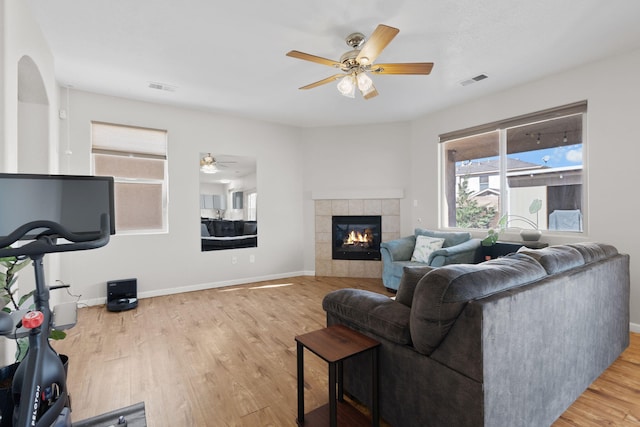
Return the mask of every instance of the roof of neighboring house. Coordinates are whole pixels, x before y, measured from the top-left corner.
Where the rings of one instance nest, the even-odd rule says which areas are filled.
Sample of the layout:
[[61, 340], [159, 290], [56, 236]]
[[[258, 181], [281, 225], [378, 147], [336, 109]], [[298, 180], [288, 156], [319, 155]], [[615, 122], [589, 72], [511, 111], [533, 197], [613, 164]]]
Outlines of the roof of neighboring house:
[[470, 195], [471, 198], [484, 197], [493, 196], [497, 196], [501, 195], [499, 189], [490, 188], [486, 188], [486, 189], [481, 190]]

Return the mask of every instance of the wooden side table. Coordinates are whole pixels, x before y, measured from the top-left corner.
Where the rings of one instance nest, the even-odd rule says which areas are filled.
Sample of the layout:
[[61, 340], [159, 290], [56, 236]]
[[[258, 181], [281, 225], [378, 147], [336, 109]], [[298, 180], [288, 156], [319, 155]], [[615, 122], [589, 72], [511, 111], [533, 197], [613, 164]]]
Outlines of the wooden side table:
[[[335, 325], [322, 329], [294, 337], [297, 343], [297, 365], [298, 409], [297, 422], [298, 426], [326, 426], [337, 427], [339, 420], [341, 425], [350, 427], [371, 425], [375, 427], [379, 427], [378, 388], [378, 350], [380, 343], [343, 325]], [[344, 401], [343, 394], [343, 361], [353, 356], [369, 351], [371, 355], [372, 361], [372, 394], [371, 421], [363, 414], [355, 408]], [[303, 356], [305, 347], [328, 363], [329, 371], [329, 403], [304, 415], [304, 363]]]

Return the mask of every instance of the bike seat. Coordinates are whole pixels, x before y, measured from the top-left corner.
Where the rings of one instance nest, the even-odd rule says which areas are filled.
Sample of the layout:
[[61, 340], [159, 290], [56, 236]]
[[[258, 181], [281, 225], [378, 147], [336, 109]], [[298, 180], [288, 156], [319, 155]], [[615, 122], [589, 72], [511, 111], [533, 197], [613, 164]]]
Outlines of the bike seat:
[[12, 318], [10, 314], [0, 310], [0, 336], [6, 336], [13, 333], [15, 329], [15, 326]]

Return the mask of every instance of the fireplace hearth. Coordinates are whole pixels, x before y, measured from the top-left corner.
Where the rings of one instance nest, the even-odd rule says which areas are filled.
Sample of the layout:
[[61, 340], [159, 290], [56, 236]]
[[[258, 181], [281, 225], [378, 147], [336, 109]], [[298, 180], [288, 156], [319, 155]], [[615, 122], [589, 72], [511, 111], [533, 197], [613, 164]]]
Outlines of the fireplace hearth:
[[332, 258], [342, 260], [380, 260], [381, 224], [381, 216], [332, 216]]

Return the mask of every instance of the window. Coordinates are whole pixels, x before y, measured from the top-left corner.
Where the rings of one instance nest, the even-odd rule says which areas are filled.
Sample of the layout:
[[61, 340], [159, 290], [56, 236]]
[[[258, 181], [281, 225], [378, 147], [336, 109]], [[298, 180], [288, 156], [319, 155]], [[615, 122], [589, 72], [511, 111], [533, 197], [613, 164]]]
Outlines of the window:
[[115, 219], [117, 233], [156, 232], [167, 232], [167, 161], [166, 157], [167, 131], [97, 122], [92, 122], [92, 151], [93, 171], [95, 175], [113, 176], [115, 183]]
[[254, 221], [258, 220], [257, 219], [257, 192], [253, 191], [248, 194], [247, 199], [247, 220]]
[[[456, 228], [484, 229], [496, 226], [500, 218], [507, 214], [508, 226], [577, 232], [582, 232], [586, 204], [583, 204], [584, 184], [582, 155], [585, 143], [584, 132], [586, 116], [586, 101], [447, 134], [440, 136], [443, 180], [442, 198], [444, 210], [444, 227]], [[541, 207], [530, 212], [531, 206]]]
[[489, 188], [489, 175], [484, 174], [486, 175], [481, 175], [477, 178], [479, 178], [479, 190], [485, 190]]

